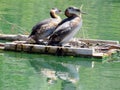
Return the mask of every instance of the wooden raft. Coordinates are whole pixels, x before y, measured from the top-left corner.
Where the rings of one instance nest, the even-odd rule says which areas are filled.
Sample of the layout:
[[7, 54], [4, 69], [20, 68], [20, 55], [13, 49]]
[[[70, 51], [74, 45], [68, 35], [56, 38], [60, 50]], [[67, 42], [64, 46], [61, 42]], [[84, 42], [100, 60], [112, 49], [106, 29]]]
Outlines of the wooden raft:
[[[64, 46], [65, 47], [53, 46], [38, 45], [34, 44], [19, 44], [15, 42], [11, 42], [3, 43], [0, 44], [0, 49], [7, 50], [23, 52], [33, 53], [46, 54], [61, 55], [74, 56], [78, 56], [91, 57], [102, 58], [107, 56], [111, 56], [112, 54], [113, 53], [114, 53], [120, 50], [120, 46], [119, 41], [105, 40], [86, 39], [83, 39], [76, 38], [72, 39], [68, 44], [70, 45], [70, 47]], [[12, 41], [17, 40], [25, 40], [27, 39], [27, 35], [0, 35], [0, 39], [4, 40], [8, 40]]]
[[118, 49], [112, 48], [114, 49], [105, 49], [97, 47], [98, 48], [93, 47], [89, 48], [81, 48], [71, 47], [67, 47], [51, 46], [40, 45], [28, 44], [23, 44], [9, 43], [5, 43], [4, 46], [4, 50], [19, 51], [23, 52], [34, 53], [47, 54], [60, 55], [65, 56], [63, 55], [67, 56], [65, 55], [70, 56], [78, 56], [91, 57], [102, 58], [108, 56], [109, 56], [113, 53], [117, 52]]
[[6, 50], [21, 51], [33, 53], [42, 53], [49, 54], [64, 55], [73, 55], [71, 56], [86, 55], [91, 56], [94, 51], [94, 49], [88, 48], [90, 49], [86, 48], [80, 48], [70, 47], [66, 47], [52, 46], [39, 45], [31, 44], [23, 44], [9, 43], [5, 43], [5, 50]]

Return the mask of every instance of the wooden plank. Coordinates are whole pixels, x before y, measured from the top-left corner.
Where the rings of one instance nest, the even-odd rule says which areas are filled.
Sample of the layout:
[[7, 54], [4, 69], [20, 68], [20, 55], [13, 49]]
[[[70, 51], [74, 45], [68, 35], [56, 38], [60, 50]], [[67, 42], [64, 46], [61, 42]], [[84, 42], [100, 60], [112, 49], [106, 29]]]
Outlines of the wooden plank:
[[98, 58], [102, 58], [106, 55], [103, 53], [93, 53], [93, 57]]
[[120, 49], [120, 44], [116, 45], [110, 44], [107, 45], [110, 46], [110, 49]]
[[92, 39], [79, 39], [78, 37], [78, 41], [81, 41], [86, 43], [99, 44], [119, 44], [119, 41], [108, 40], [104, 40]]
[[97, 52], [96, 53], [95, 48], [83, 48], [67, 47], [51, 46], [38, 45], [30, 44], [17, 44], [13, 42], [14, 43], [6, 43], [5, 42], [4, 47], [0, 47], [0, 50], [4, 50], [2, 49], [6, 50], [17, 51], [23, 52], [36, 53], [48, 54], [59, 55], [65, 55], [69, 56], [67, 55], [74, 56], [80, 56], [89, 57], [87, 56], [92, 57], [99, 58], [108, 57], [110, 56], [118, 50], [120, 49], [112, 49], [108, 50], [105, 52]]
[[77, 56], [81, 55], [88, 56], [92, 56], [94, 52], [94, 49], [90, 48], [80, 48], [70, 47], [66, 47], [52, 46], [37, 45], [29, 44], [22, 44], [10, 43], [6, 43], [5, 46], [5, 50], [6, 50], [21, 51], [35, 53], [40, 53], [51, 54], [66, 55], [70, 55]]
[[6, 50], [18, 51], [22, 52], [23, 50], [23, 52], [36, 53], [49, 54], [60, 55], [64, 55], [79, 56], [83, 56], [88, 57], [88, 56], [97, 58], [101, 58], [111, 56], [112, 54], [113, 53], [117, 50], [119, 49], [108, 49], [107, 51], [103, 52], [98, 52], [94, 50], [97, 48], [81, 48], [71, 47], [67, 47], [51, 46], [40, 45], [30, 44], [17, 44], [13, 42], [14, 43], [5, 43], [4, 48]]

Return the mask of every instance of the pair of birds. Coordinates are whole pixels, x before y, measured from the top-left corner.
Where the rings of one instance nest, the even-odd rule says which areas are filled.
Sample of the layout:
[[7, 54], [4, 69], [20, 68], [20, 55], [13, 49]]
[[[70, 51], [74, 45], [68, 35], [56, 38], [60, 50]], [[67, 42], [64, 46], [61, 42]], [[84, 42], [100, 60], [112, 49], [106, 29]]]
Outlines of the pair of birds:
[[27, 42], [30, 43], [40, 43], [39, 39], [40, 40], [41, 39], [45, 40], [43, 39], [49, 38], [47, 42], [47, 45], [54, 45], [61, 46], [67, 43], [77, 32], [81, 27], [82, 25], [82, 19], [81, 14], [84, 14], [84, 12], [82, 12], [79, 8], [73, 7], [68, 7], [65, 11], [65, 16], [68, 17], [62, 20], [61, 19], [59, 15], [57, 15], [61, 13], [61, 10], [56, 9], [58, 8], [53, 8], [50, 10], [50, 14], [51, 18], [49, 19], [45, 19], [47, 20], [42, 21], [34, 26], [32, 29], [32, 31], [28, 38]]

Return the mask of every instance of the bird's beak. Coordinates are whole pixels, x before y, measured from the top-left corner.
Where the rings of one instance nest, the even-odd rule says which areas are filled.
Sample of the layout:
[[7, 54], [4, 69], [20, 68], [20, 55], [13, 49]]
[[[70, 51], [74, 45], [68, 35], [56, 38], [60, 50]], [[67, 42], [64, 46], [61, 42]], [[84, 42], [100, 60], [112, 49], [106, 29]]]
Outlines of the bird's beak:
[[59, 12], [62, 12], [60, 9]]
[[[80, 7], [80, 10], [82, 10], [83, 6], [83, 3]], [[82, 15], [83, 14], [88, 14], [85, 12], [81, 11]]]
[[82, 14], [87, 14], [87, 13], [80, 10], [81, 9], [76, 9], [76, 11], [80, 12]]
[[58, 13], [61, 14], [63, 12], [60, 10], [58, 10]]
[[76, 11], [80, 12], [80, 9], [76, 9]]

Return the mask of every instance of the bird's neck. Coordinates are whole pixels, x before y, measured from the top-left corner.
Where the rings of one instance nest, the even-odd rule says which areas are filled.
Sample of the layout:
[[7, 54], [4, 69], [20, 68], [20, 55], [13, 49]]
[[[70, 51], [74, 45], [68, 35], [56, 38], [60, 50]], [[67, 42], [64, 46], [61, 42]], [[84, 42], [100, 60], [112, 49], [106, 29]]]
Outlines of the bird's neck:
[[73, 14], [72, 17], [77, 17], [82, 18], [81, 14], [79, 15]]
[[80, 13], [79, 17], [82, 18], [82, 15]]
[[80, 22], [82, 20], [81, 16], [73, 15], [70, 17], [68, 17], [68, 20], [72, 20], [74, 22]]
[[60, 16], [58, 16], [55, 12], [51, 11], [50, 14], [51, 17], [54, 18], [61, 19]]
[[81, 15], [76, 15], [74, 14], [69, 17], [67, 17], [73, 19], [76, 18], [82, 19]]

